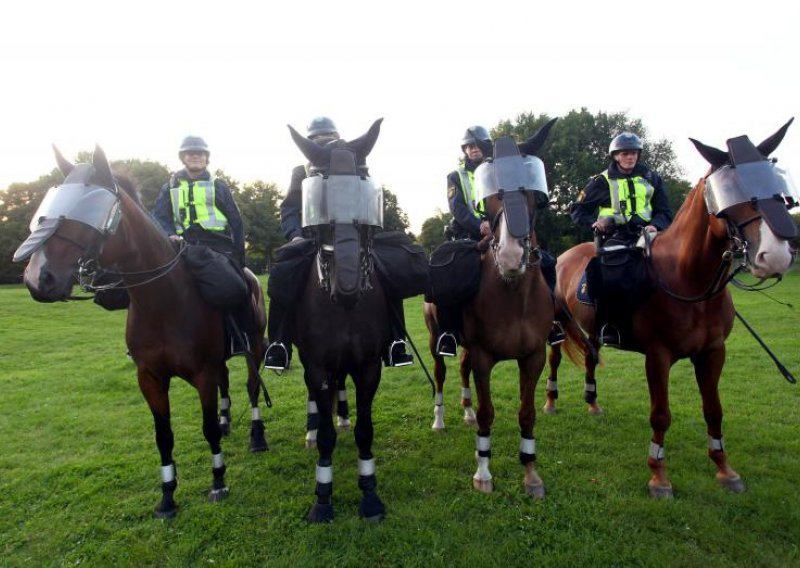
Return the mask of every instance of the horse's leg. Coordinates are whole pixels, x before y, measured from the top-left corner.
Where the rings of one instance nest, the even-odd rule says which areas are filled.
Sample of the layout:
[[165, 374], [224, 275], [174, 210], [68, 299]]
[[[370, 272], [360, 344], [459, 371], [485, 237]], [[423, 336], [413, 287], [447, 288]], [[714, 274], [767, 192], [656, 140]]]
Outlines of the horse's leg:
[[584, 382], [584, 399], [588, 406], [588, 413], [594, 415], [603, 415], [603, 410], [597, 402], [597, 395], [596, 370], [599, 363], [599, 356], [600, 342], [595, 338], [585, 339], [584, 352], [585, 375]]
[[[307, 416], [305, 440], [305, 447], [309, 449], [317, 447], [317, 437], [319, 426], [319, 418], [318, 405], [314, 398], [309, 381], [309, 375], [304, 366], [304, 379], [307, 390]], [[305, 364], [301, 355], [301, 363]]]
[[437, 354], [436, 350], [436, 346], [438, 335], [438, 328], [435, 322], [431, 321], [426, 317], [426, 321], [429, 331], [429, 349], [434, 362], [435, 397], [434, 416], [432, 427], [433, 431], [442, 431], [445, 427], [444, 416], [445, 412], [443, 392], [447, 369], [443, 357]]
[[353, 373], [353, 379], [356, 386], [356, 398], [357, 416], [354, 435], [359, 452], [358, 457], [359, 488], [362, 492], [362, 497], [359, 509], [359, 516], [368, 521], [381, 521], [386, 516], [385, 507], [376, 492], [377, 483], [375, 472], [375, 461], [371, 450], [374, 436], [374, 430], [372, 418], [372, 404], [380, 382], [381, 366], [381, 361], [377, 359], [366, 363]]
[[469, 351], [463, 348], [460, 359], [460, 365], [459, 369], [462, 387], [461, 400], [461, 405], [464, 410], [463, 420], [466, 425], [474, 426], [477, 422], [472, 403], [470, 384], [470, 379], [471, 367]]
[[546, 401], [542, 410], [547, 414], [554, 414], [557, 412], [556, 403], [558, 397], [557, 374], [562, 359], [561, 344], [558, 344], [550, 346], [548, 358], [548, 364], [550, 370], [546, 385]]
[[342, 374], [337, 380], [337, 427], [343, 431], [349, 431], [351, 424], [349, 417], [349, 406], [347, 398], [346, 383], [347, 374]]
[[715, 464], [717, 468], [716, 478], [722, 486], [738, 494], [746, 489], [741, 477], [729, 466], [723, 444], [722, 425], [723, 412], [719, 397], [718, 385], [725, 359], [725, 349], [724, 345], [719, 349], [696, 356], [691, 359], [694, 366], [696, 379], [702, 398], [703, 412], [709, 438], [709, 444], [708, 455]]
[[[221, 440], [222, 436], [220, 426], [217, 417], [217, 388], [222, 371], [221, 368], [212, 370], [206, 369], [194, 377], [193, 383], [197, 388], [201, 404], [203, 420], [203, 432], [212, 453], [212, 472], [213, 478], [212, 487], [208, 495], [209, 501], [214, 502], [220, 501], [228, 496], [228, 488], [225, 484], [224, 477], [226, 469], [221, 448]], [[224, 362], [219, 367], [225, 367]]]
[[251, 405], [251, 422], [249, 448], [250, 452], [262, 452], [268, 450], [268, 445], [265, 436], [265, 426], [260, 413], [259, 402], [261, 379], [259, 368], [261, 359], [256, 357], [255, 354], [245, 354], [245, 358], [247, 362], [248, 372], [247, 388], [249, 400]]
[[316, 442], [318, 453], [318, 459], [316, 467], [316, 480], [315, 493], [317, 497], [316, 501], [309, 511], [307, 521], [315, 523], [330, 522], [335, 517], [332, 502], [333, 477], [332, 456], [336, 443], [337, 433], [333, 423], [333, 404], [336, 391], [335, 387], [335, 378], [331, 376], [322, 368], [306, 366], [307, 374], [307, 383], [309, 390], [309, 399], [316, 402], [318, 413], [318, 428]]
[[535, 399], [535, 389], [544, 366], [545, 360], [545, 348], [543, 347], [526, 358], [518, 360], [519, 376], [520, 407], [518, 417], [520, 432], [520, 446], [519, 459], [525, 470], [523, 483], [527, 494], [538, 499], [544, 498], [545, 492], [543, 483], [536, 469], [536, 454], [534, 430], [536, 416]]
[[140, 389], [153, 415], [155, 431], [155, 438], [161, 462], [162, 499], [153, 512], [157, 518], [170, 518], [175, 516], [177, 512], [177, 506], [174, 500], [174, 493], [177, 487], [177, 480], [176, 469], [172, 455], [174, 444], [174, 438], [170, 422], [170, 406], [168, 394], [170, 378], [157, 378], [140, 366], [137, 371]]
[[492, 476], [489, 469], [491, 453], [491, 427], [493, 423], [495, 413], [491, 398], [490, 385], [491, 370], [494, 363], [489, 355], [482, 351], [470, 350], [470, 360], [478, 401], [478, 409], [476, 415], [478, 429], [476, 437], [476, 451], [477, 469], [473, 477], [473, 487], [481, 492], [488, 493], [493, 491]]
[[650, 446], [647, 463], [652, 472], [652, 476], [648, 484], [650, 495], [654, 498], [671, 498], [673, 494], [672, 486], [666, 474], [666, 465], [664, 451], [665, 435], [671, 424], [671, 415], [669, 405], [669, 394], [668, 390], [669, 372], [672, 362], [667, 353], [655, 352], [647, 352], [645, 365], [651, 404], [650, 421], [653, 434]]
[[228, 370], [226, 366], [219, 385], [220, 399], [219, 422], [221, 431], [223, 436], [228, 436], [230, 433], [231, 415], [230, 411], [229, 378]]

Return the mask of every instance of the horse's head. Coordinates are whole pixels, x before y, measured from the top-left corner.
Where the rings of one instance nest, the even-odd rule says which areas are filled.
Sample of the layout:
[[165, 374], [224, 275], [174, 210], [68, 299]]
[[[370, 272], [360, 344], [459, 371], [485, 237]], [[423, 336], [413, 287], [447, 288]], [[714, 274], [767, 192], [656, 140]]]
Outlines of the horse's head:
[[750, 273], [759, 278], [778, 277], [785, 273], [791, 265], [795, 251], [791, 250], [790, 241], [797, 237], [797, 229], [788, 211], [792, 207], [798, 205], [798, 194], [787, 171], [778, 167], [774, 159], [770, 160], [769, 156], [779, 145], [793, 119], [790, 119], [781, 129], [756, 146], [745, 135], [727, 140], [728, 151], [723, 151], [690, 139], [704, 158], [712, 165], [704, 181], [705, 187], [704, 195], [709, 212], [725, 220], [732, 236], [742, 242]]
[[116, 185], [107, 160], [102, 150], [97, 146], [91, 163], [73, 165], [54, 147], [57, 163], [65, 178], [62, 184], [48, 191], [30, 223], [31, 234], [20, 246], [14, 254], [13, 261], [20, 262], [30, 258], [24, 273], [24, 281], [34, 299], [43, 303], [68, 299], [74, 282], [76, 271], [81, 264], [95, 259], [106, 236], [116, 231], [120, 218], [120, 205]]
[[382, 119], [378, 119], [366, 134], [352, 141], [334, 140], [321, 145], [303, 136], [289, 125], [293, 139], [310, 163], [309, 174], [302, 185], [302, 224], [313, 232], [317, 241], [320, 281], [323, 287], [328, 287], [333, 300], [346, 307], [353, 307], [363, 291], [369, 289], [372, 266], [370, 250], [373, 231], [383, 225], [383, 204], [382, 189], [376, 186], [368, 174], [366, 159], [377, 139]]
[[491, 219], [493, 235], [492, 247], [496, 264], [501, 276], [506, 280], [516, 280], [524, 275], [530, 260], [531, 249], [536, 247], [535, 226], [537, 209], [548, 206], [549, 197], [544, 164], [536, 155], [544, 143], [550, 130], [557, 119], [553, 119], [543, 126], [535, 135], [518, 145], [510, 135], [495, 140], [493, 158], [486, 161], [475, 170], [475, 182], [479, 197], [484, 200], [485, 210]]

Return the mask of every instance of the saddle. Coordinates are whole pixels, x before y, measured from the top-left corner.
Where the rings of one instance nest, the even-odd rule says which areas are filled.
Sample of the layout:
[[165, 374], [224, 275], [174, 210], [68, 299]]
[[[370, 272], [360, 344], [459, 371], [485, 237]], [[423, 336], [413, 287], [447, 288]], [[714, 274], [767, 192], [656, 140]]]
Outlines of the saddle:
[[654, 291], [648, 275], [644, 251], [628, 238], [611, 236], [599, 248], [595, 257], [590, 260], [577, 291], [578, 300], [584, 303], [595, 304], [608, 314], [630, 314]]

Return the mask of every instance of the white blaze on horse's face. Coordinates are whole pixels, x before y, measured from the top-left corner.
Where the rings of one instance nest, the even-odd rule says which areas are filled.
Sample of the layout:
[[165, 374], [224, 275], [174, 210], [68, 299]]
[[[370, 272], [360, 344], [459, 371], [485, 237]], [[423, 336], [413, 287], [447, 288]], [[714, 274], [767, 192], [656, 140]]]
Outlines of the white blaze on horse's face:
[[496, 263], [502, 278], [506, 280], [514, 280], [519, 278], [524, 275], [526, 268], [526, 264], [524, 260], [525, 251], [520, 240], [514, 237], [509, 233], [504, 210], [498, 222], [499, 228], [499, 237], [496, 237], [496, 244], [494, 252]]
[[751, 256], [751, 273], [758, 278], [765, 278], [782, 275], [790, 268], [793, 261], [793, 256], [789, 242], [776, 236], [772, 231], [766, 221], [761, 219], [759, 233], [760, 237], [757, 249]]

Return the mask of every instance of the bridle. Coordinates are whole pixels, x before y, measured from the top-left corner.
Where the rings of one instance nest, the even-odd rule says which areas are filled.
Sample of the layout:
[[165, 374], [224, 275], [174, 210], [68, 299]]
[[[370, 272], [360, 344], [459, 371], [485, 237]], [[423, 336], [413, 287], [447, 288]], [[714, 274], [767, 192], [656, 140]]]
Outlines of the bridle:
[[[529, 230], [523, 238], [516, 239], [523, 248], [523, 254], [517, 269], [537, 267], [541, 261], [540, 247], [531, 248], [531, 234], [535, 227], [536, 216], [534, 211], [530, 216], [530, 225]], [[490, 225], [492, 236], [489, 244], [495, 264], [499, 271], [500, 267], [498, 263], [496, 251], [499, 245], [496, 233], [499, 223], [505, 212], [505, 205], [501, 205], [491, 220]], [[503, 204], [502, 192], [498, 194], [498, 198]]]

